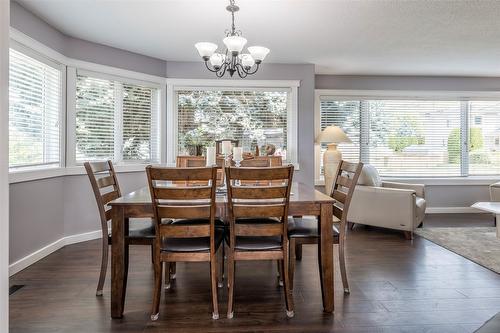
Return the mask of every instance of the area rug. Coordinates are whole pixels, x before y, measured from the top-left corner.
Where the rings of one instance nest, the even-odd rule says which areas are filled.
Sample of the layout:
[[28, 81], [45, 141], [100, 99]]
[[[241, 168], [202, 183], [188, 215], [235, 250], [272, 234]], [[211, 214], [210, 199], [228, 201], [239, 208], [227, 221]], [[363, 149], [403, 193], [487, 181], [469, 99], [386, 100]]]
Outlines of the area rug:
[[492, 227], [471, 227], [467, 228], [451, 227], [445, 228], [427, 228], [417, 229], [415, 233], [424, 238], [435, 243], [468, 259], [497, 273], [500, 273], [500, 239], [496, 238], [496, 228]]

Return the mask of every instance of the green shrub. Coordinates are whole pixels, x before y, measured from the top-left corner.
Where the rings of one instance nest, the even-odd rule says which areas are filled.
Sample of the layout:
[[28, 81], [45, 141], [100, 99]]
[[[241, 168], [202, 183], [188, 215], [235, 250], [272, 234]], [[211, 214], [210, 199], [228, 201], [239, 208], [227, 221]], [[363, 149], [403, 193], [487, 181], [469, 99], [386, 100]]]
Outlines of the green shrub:
[[[450, 133], [448, 137], [448, 147], [447, 145], [448, 153], [448, 159], [449, 163], [459, 163], [460, 159], [460, 140], [461, 134], [459, 128], [454, 128]], [[471, 128], [469, 134], [469, 151], [471, 152], [476, 151], [483, 148], [484, 142], [481, 128]], [[472, 153], [471, 155], [471, 163], [472, 161]], [[475, 163], [480, 163], [479, 161]]]

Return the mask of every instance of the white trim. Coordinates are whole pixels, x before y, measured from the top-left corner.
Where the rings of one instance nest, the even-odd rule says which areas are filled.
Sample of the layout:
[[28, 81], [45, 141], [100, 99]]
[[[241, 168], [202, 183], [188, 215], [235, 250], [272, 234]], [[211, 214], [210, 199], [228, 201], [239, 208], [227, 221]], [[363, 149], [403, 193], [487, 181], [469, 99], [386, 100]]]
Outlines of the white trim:
[[178, 130], [177, 107], [177, 91], [182, 90], [190, 90], [198, 88], [206, 89], [218, 89], [225, 88], [233, 90], [262, 90], [285, 91], [289, 93], [288, 100], [287, 129], [287, 162], [293, 163], [296, 171], [300, 171], [300, 166], [298, 162], [298, 89], [300, 85], [300, 80], [237, 80], [189, 79], [167, 79], [167, 126], [166, 130], [167, 134], [167, 152], [166, 161], [171, 164], [175, 163], [177, 154], [178, 140], [177, 136]]
[[[496, 182], [500, 181], [500, 176], [486, 176], [482, 177], [478, 176], [470, 176], [468, 177], [460, 177], [438, 178], [402, 178], [382, 177], [382, 181], [393, 182], [398, 182], [414, 184], [423, 184], [427, 186], [488, 186]], [[314, 186], [324, 186], [324, 181], [323, 177], [318, 178], [320, 179], [315, 179]]]
[[102, 230], [97, 230], [89, 232], [63, 237], [54, 242], [49, 244], [34, 252], [24, 257], [9, 265], [9, 276], [13, 275], [24, 269], [38, 261], [56, 251], [64, 247], [64, 246], [86, 241], [102, 238]]
[[280, 87], [284, 88], [295, 87], [300, 87], [300, 80], [241, 80], [219, 79], [189, 79], [167, 78], [166, 81], [167, 85], [171, 85], [182, 89], [185, 87], [191, 88], [196, 87], [232, 87], [230, 88], [239, 87], [261, 87], [265, 88], [274, 87]]
[[426, 99], [449, 100], [472, 100], [476, 99], [485, 100], [496, 100], [500, 99], [500, 92], [496, 91], [437, 91], [415, 90], [354, 90], [332, 89], [315, 89], [315, 100], [319, 100], [320, 96], [335, 96], [336, 99], [343, 98], [351, 98], [355, 97], [361, 99], [371, 98], [374, 99]]
[[475, 213], [479, 213], [481, 214], [489, 212], [482, 211], [471, 207], [427, 207], [426, 210], [426, 214], [458, 214]]
[[[64, 168], [65, 167], [48, 169], [30, 170], [18, 171], [9, 173], [9, 184], [25, 182], [65, 176], [80, 175], [85, 175], [86, 172], [83, 166], [71, 166]], [[144, 172], [145, 168], [148, 164], [126, 164], [124, 165], [116, 164], [114, 165], [116, 173]]]
[[9, 213], [8, 158], [8, 148], [9, 132], [8, 128], [9, 106], [9, 93], [8, 89], [9, 83], [9, 46], [10, 42], [9, 35], [10, 13], [10, 1], [0, 1], [0, 332], [9, 332], [9, 266]]

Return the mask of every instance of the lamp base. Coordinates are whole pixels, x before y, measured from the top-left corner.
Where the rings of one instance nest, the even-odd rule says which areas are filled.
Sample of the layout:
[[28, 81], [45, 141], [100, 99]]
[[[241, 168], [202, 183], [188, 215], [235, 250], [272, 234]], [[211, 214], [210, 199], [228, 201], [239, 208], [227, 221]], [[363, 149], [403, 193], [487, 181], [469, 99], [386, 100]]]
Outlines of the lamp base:
[[325, 182], [325, 193], [329, 195], [331, 194], [333, 184], [335, 180], [335, 176], [339, 165], [342, 159], [342, 154], [337, 148], [337, 144], [333, 143], [327, 144], [327, 150], [324, 152], [323, 157], [324, 176]]

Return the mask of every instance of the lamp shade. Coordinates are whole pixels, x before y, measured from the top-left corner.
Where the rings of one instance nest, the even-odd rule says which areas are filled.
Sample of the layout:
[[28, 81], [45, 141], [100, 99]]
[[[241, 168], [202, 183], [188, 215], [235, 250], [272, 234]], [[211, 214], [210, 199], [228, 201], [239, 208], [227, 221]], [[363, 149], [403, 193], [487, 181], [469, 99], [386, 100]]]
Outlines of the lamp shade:
[[226, 56], [224, 54], [216, 53], [215, 53], [210, 56], [210, 62], [215, 68], [215, 66], [218, 67], [222, 66], [222, 65], [225, 60]]
[[195, 46], [198, 51], [199, 55], [202, 57], [210, 57], [217, 49], [217, 45], [213, 43], [207, 42], [198, 42], [200, 43], [196, 43]]
[[337, 126], [328, 126], [320, 133], [316, 139], [317, 144], [318, 143], [352, 143], [352, 142], [347, 136], [341, 128]]
[[242, 54], [238, 57], [240, 57], [242, 65], [246, 68], [251, 67], [255, 64], [255, 60], [253, 58], [250, 54]]
[[259, 62], [262, 62], [270, 51], [268, 48], [260, 46], [252, 46], [247, 48], [254, 60], [255, 60]]
[[243, 49], [247, 41], [244, 37], [233, 35], [235, 36], [229, 36], [223, 39], [223, 43], [226, 45], [227, 49], [231, 52], [235, 52], [240, 53]]

